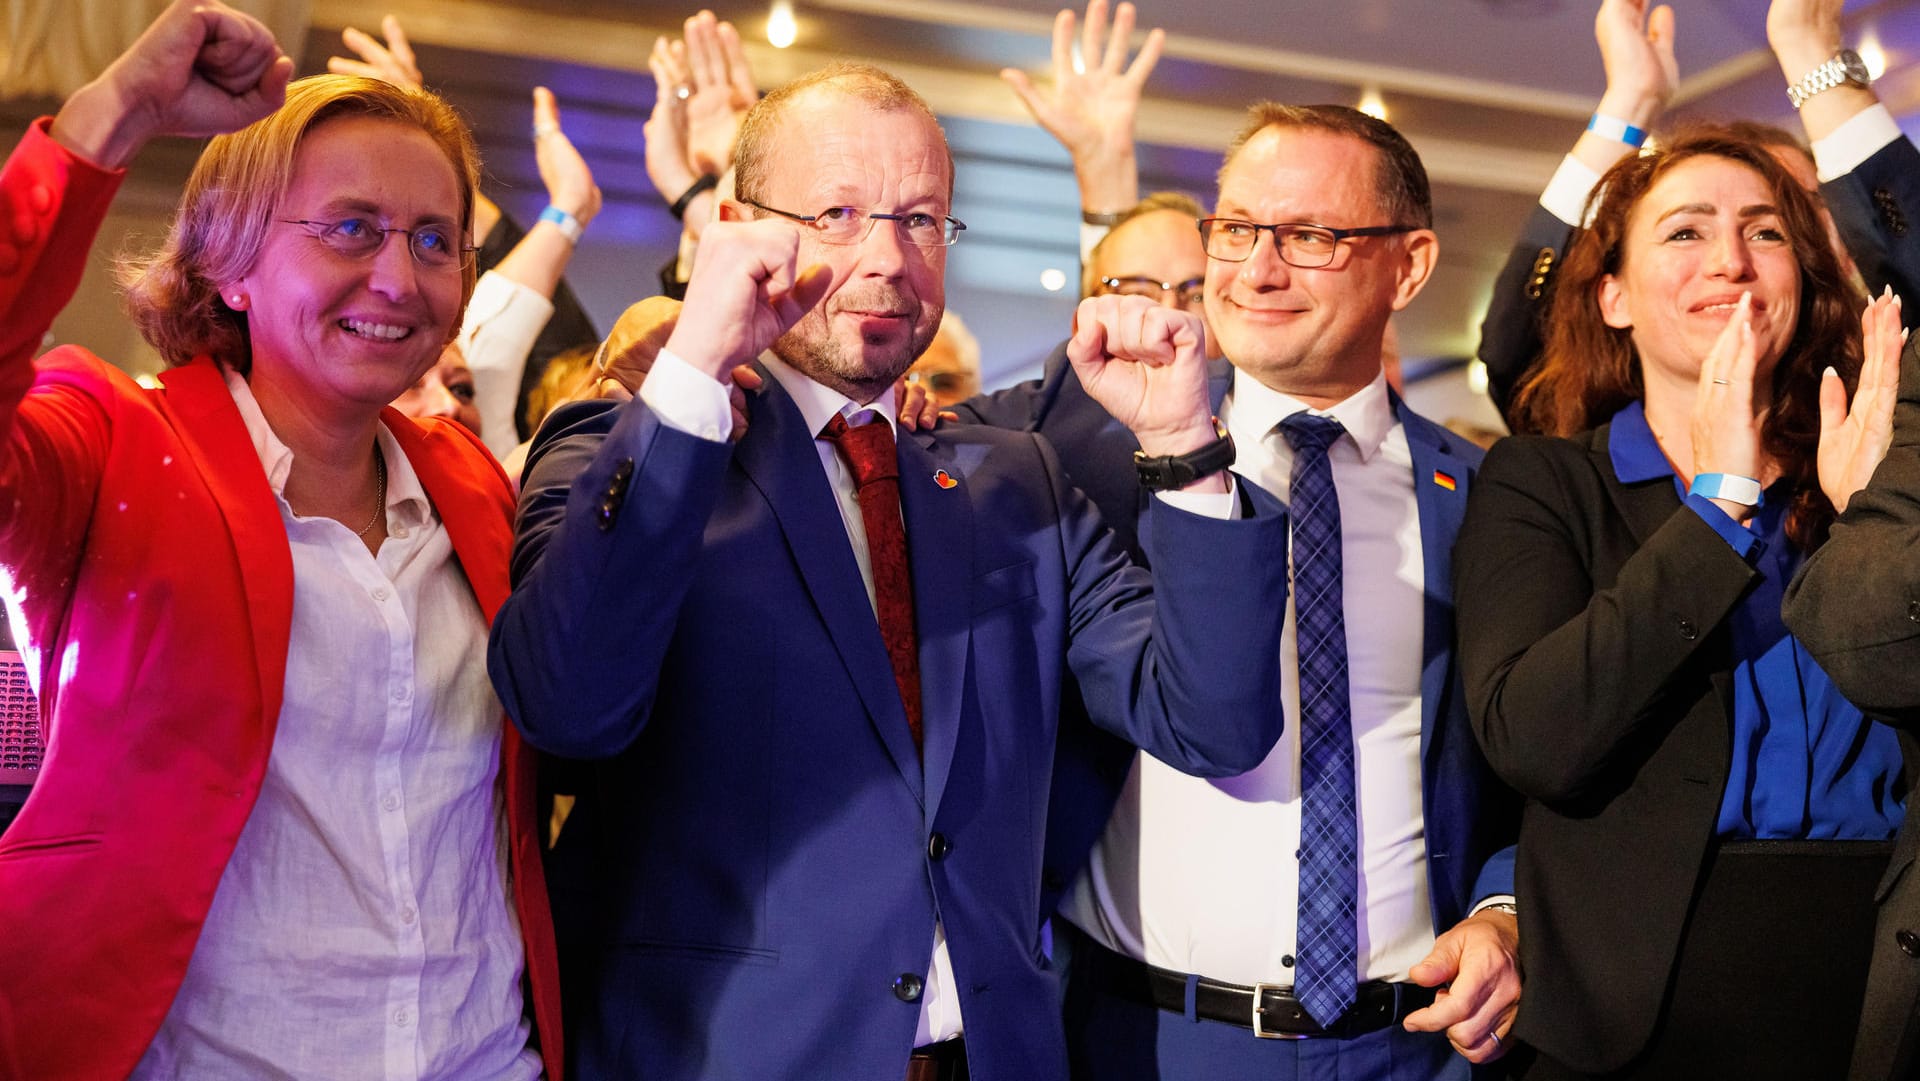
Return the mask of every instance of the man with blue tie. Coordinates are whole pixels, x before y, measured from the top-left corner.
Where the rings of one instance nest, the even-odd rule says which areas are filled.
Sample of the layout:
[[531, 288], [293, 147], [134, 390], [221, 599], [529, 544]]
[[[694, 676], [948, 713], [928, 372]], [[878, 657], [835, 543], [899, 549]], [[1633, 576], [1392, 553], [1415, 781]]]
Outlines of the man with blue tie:
[[[593, 763], [562, 842], [585, 845], [584, 881], [555, 882], [577, 1076], [652, 1079], [1064, 1079], [1065, 1041], [1040, 940], [1040, 863], [1060, 694], [1070, 671], [1098, 724], [1186, 770], [1227, 777], [1260, 762], [1280, 732], [1280, 618], [1270, 599], [1285, 593], [1285, 519], [1262, 493], [1236, 492], [1223, 471], [1233, 451], [1210, 417], [1200, 321], [1134, 296], [1086, 301], [1071, 353], [1089, 393], [1128, 425], [1143, 448], [1141, 483], [1163, 490], [1150, 513], [1153, 576], [1130, 562], [1039, 438], [977, 427], [894, 438], [892, 386], [934, 334], [943, 306], [944, 253], [965, 226], [950, 216], [952, 161], [938, 125], [919, 97], [877, 68], [839, 64], [767, 95], [744, 120], [736, 152], [738, 194], [704, 235], [681, 316], [635, 401], [576, 403], [551, 418], [529, 455], [511, 597], [497, 619], [489, 663], [504, 704], [534, 747]], [[738, 439], [726, 384], [757, 357]]]
[[[1418, 295], [1438, 259], [1427, 176], [1415, 152], [1391, 126], [1346, 107], [1258, 105], [1227, 155], [1214, 216], [1203, 220], [1206, 318], [1225, 360], [1211, 379], [1212, 401], [1238, 449], [1235, 473], [1289, 505], [1292, 588], [1280, 654], [1286, 725], [1281, 742], [1257, 769], [1229, 779], [1196, 780], [1116, 741], [1064, 724], [1045, 862], [1049, 905], [1064, 887], [1056, 938], [1067, 961], [1066, 1017], [1074, 1076], [1092, 1081], [1202, 1081], [1459, 1077], [1501, 1054], [1518, 995], [1510, 859], [1518, 806], [1489, 773], [1471, 734], [1453, 665], [1449, 554], [1481, 452], [1413, 412], [1388, 387], [1380, 365], [1387, 319]], [[1092, 490], [1109, 490], [1131, 441], [1089, 414], [1081, 394], [1051, 394], [1026, 428], [1054, 438], [1068, 472]], [[984, 402], [959, 413], [992, 416]], [[1110, 517], [1127, 501], [1102, 500]]]

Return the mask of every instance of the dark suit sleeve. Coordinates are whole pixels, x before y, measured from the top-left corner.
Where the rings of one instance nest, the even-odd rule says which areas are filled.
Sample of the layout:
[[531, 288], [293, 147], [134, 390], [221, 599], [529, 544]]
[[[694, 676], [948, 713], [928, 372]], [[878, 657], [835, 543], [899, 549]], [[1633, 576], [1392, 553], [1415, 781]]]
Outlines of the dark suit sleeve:
[[1251, 520], [1223, 521], [1193, 515], [1156, 500], [1152, 509], [1151, 576], [1129, 560], [1086, 497], [1067, 481], [1047, 441], [1035, 435], [1059, 507], [1070, 592], [1067, 659], [1093, 721], [1174, 767], [1199, 776], [1234, 776], [1263, 762], [1281, 733], [1282, 719], [1278, 657], [1286, 594], [1286, 518], [1272, 497], [1256, 494], [1258, 512]]
[[1810, 557], [1787, 591], [1783, 613], [1789, 626], [1843, 693], [1865, 712], [1910, 725], [1920, 725], [1920, 350], [1917, 338], [1902, 355], [1901, 395], [1896, 414], [1893, 446], [1865, 489], [1854, 495], [1833, 528], [1829, 540]]
[[1904, 317], [1910, 327], [1920, 321], [1920, 235], [1914, 231], [1920, 224], [1920, 152], [1908, 138], [1897, 137], [1850, 172], [1822, 184], [1821, 190], [1847, 249], [1872, 294], [1889, 285], [1906, 301]]
[[[1583, 552], [1592, 547], [1591, 520], [1614, 513], [1592, 480], [1576, 487], [1568, 477], [1576, 469], [1589, 469], [1585, 449], [1563, 440], [1512, 437], [1495, 445], [1478, 475], [1453, 558], [1461, 663], [1471, 721], [1490, 764], [1501, 777], [1525, 795], [1550, 803], [1578, 799], [1606, 779], [1611, 766], [1633, 738], [1676, 719], [1664, 702], [1669, 683], [1714, 636], [1712, 632], [1738, 603], [1756, 573], [1699, 515], [1684, 509], [1671, 515], [1621, 567], [1616, 580], [1596, 588]], [[1579, 491], [1592, 492], [1596, 506], [1574, 506]]]
[[1029, 430], [1034, 420], [1035, 407], [1043, 384], [1037, 379], [1022, 382], [1002, 389], [977, 395], [951, 407], [961, 422], [981, 424], [1016, 431]]
[[1477, 354], [1488, 370], [1488, 392], [1497, 407], [1505, 417], [1518, 383], [1540, 356], [1543, 348], [1542, 322], [1556, 269], [1575, 229], [1537, 203], [1495, 281], [1487, 313], [1483, 322]]
[[601, 758], [620, 753], [637, 737], [648, 719], [664, 653], [673, 634], [733, 445], [704, 440], [667, 427], [637, 398], [626, 405], [596, 400], [563, 406], [543, 426], [525, 470], [512, 568], [514, 590], [497, 614], [490, 634], [489, 673], [509, 716], [535, 748], [571, 758]]
[[[526, 402], [531, 391], [537, 386], [549, 360], [555, 355], [578, 346], [597, 346], [602, 338], [566, 280], [562, 277], [552, 297], [554, 311], [529, 353], [514, 411], [519, 440], [527, 440], [534, 434], [525, 425]], [[478, 272], [483, 274], [498, 264], [525, 237], [525, 230], [502, 208], [499, 220], [482, 245], [478, 255]]]

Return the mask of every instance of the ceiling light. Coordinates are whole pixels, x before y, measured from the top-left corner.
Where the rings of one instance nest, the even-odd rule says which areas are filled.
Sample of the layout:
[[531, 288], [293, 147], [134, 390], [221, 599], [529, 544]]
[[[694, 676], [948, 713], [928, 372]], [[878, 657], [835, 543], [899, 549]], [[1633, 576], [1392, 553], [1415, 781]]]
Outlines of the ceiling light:
[[1356, 107], [1359, 111], [1384, 122], [1388, 120], [1388, 110], [1380, 91], [1377, 87], [1365, 87]]
[[774, 0], [766, 24], [767, 41], [775, 48], [787, 48], [793, 44], [797, 36], [797, 22], [791, 0]]
[[1875, 30], [1869, 29], [1862, 35], [1856, 51], [1865, 65], [1871, 79], [1877, 80], [1885, 73], [1887, 65], [1887, 56]]

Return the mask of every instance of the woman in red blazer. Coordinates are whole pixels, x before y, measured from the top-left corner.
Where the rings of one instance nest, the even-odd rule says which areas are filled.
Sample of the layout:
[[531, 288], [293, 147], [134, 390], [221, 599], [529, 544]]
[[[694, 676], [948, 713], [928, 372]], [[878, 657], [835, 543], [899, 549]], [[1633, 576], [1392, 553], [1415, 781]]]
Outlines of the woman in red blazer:
[[[1513, 437], [1496, 444], [1481, 469], [1454, 554], [1462, 662], [1473, 726], [1494, 770], [1526, 796], [1515, 873], [1526, 987], [1513, 1032], [1525, 1045], [1506, 1062], [1526, 1079], [1724, 1077], [1798, 1079], [1843, 1077], [1863, 987], [1874, 883], [1901, 815], [1902, 767], [1894, 735], [1848, 703], [1780, 622], [1782, 589], [1886, 448], [1900, 336], [1896, 302], [1879, 300], [1864, 314], [1841, 275], [1816, 204], [1763, 146], [1713, 130], [1671, 137], [1659, 150], [1625, 159], [1601, 181], [1591, 220], [1562, 263], [1543, 365], [1521, 388], [1518, 405], [1548, 437]], [[1859, 377], [1851, 417], [1844, 386]]]
[[[533, 761], [504, 720], [483, 672], [485, 627], [506, 593], [512, 505], [508, 482], [476, 439], [451, 422], [412, 422], [383, 406], [420, 377], [455, 331], [475, 277], [467, 239], [478, 167], [470, 134], [439, 99], [369, 80], [324, 75], [287, 86], [291, 66], [263, 26], [214, 2], [180, 0], [109, 70], [28, 132], [0, 173], [0, 581], [24, 626], [48, 745], [38, 785], [0, 844], [0, 1078], [561, 1076], [556, 974], [534, 816]], [[124, 164], [155, 134], [216, 134], [194, 172], [165, 246], [123, 272], [135, 321], [172, 366], [150, 390], [77, 347], [32, 356], [77, 283]]]

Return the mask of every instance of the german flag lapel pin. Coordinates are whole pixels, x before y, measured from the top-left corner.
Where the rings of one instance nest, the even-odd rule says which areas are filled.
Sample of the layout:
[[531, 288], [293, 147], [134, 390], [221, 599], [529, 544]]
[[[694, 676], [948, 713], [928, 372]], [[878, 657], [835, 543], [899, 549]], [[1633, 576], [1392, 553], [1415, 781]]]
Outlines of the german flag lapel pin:
[[958, 481], [945, 470], [941, 469], [934, 474], [934, 480], [937, 486], [943, 489], [952, 489], [957, 485]]
[[1434, 484], [1448, 491], [1454, 491], [1458, 488], [1455, 477], [1444, 471], [1436, 469], [1431, 476]]

